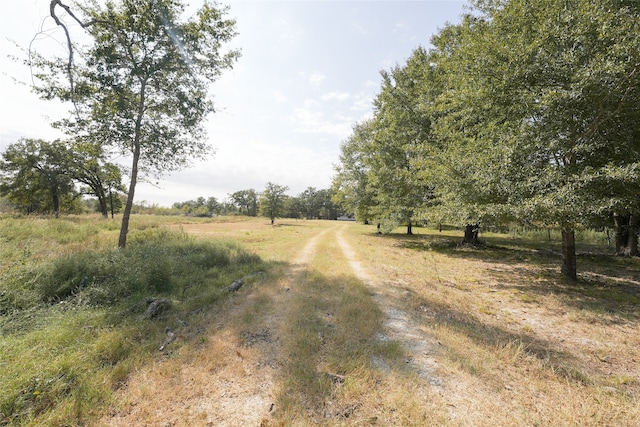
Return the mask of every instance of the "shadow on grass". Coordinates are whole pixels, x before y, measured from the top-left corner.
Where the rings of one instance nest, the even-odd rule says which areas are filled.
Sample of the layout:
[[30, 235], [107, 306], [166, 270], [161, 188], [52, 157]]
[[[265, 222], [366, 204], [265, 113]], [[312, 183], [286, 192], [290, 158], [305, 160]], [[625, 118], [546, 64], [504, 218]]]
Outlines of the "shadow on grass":
[[440, 254], [459, 259], [481, 261], [486, 263], [485, 274], [497, 283], [496, 288], [522, 292], [533, 295], [532, 300], [537, 296], [545, 296], [554, 293], [567, 306], [607, 316], [599, 320], [605, 323], [620, 322], [622, 319], [610, 319], [612, 314], [628, 321], [640, 321], [640, 259], [619, 257], [605, 254], [605, 249], [596, 245], [582, 243], [578, 247], [577, 258], [579, 280], [575, 281], [568, 280], [561, 273], [560, 268], [562, 260], [559, 244], [496, 236], [486, 237], [480, 247], [472, 247], [460, 245], [461, 239], [448, 235], [423, 234], [410, 236], [404, 235], [383, 235], [378, 238], [391, 239], [395, 241], [395, 246], [416, 251], [433, 251]]
[[[553, 341], [537, 338], [525, 332], [513, 332], [494, 325], [487, 324], [473, 314], [456, 310], [449, 306], [423, 297], [415, 297], [418, 307], [416, 314], [428, 327], [436, 329], [443, 328], [463, 335], [485, 350], [490, 353], [507, 348], [519, 349], [524, 355], [532, 356], [541, 361], [542, 365], [560, 378], [584, 384], [592, 384], [592, 379], [580, 367], [576, 356], [569, 352], [559, 350]], [[451, 347], [446, 349], [452, 358], [465, 357], [459, 355], [459, 351], [455, 347]], [[473, 373], [477, 370], [472, 367], [469, 371]]]

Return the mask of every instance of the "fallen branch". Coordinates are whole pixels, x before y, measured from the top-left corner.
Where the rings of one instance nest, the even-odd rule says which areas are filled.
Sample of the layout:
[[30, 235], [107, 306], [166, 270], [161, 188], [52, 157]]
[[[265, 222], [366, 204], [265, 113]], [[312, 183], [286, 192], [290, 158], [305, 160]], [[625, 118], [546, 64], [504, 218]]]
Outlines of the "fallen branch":
[[168, 299], [162, 298], [154, 299], [152, 298], [145, 311], [140, 317], [140, 319], [151, 319], [157, 316], [158, 314], [171, 306], [171, 304]]
[[160, 347], [158, 351], [164, 351], [166, 347], [176, 339], [176, 335], [170, 328], [166, 328], [165, 330], [167, 334], [167, 337]]
[[227, 287], [223, 289], [226, 290], [229, 292], [236, 292], [244, 283], [244, 278], [243, 278], [235, 280], [231, 285], [230, 285]]

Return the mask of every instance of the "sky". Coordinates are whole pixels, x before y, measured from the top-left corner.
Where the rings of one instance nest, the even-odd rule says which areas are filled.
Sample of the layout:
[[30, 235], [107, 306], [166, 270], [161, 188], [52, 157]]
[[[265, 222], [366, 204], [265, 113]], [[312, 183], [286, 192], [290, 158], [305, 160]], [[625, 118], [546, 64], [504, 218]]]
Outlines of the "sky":
[[[466, 1], [444, 0], [398, 1], [328, 1], [221, 0], [220, 4], [229, 6], [228, 16], [236, 20], [237, 35], [227, 47], [241, 50], [242, 57], [210, 88], [217, 111], [207, 119], [208, 141], [216, 153], [206, 160], [195, 162], [190, 168], [137, 184], [135, 202], [170, 207], [173, 203], [213, 196], [222, 202], [233, 192], [252, 188], [259, 192], [270, 182], [289, 187], [288, 195], [296, 196], [309, 187], [320, 189], [329, 188], [338, 163], [341, 143], [348, 138], [354, 125], [373, 116], [372, 102], [381, 86], [380, 72], [404, 63], [418, 46], [429, 48], [431, 36], [448, 23], [457, 23], [466, 9]], [[63, 32], [48, 17], [50, 0], [1, 0], [0, 25], [0, 152], [20, 138], [38, 138], [52, 140], [63, 136], [49, 126], [51, 122], [68, 114], [69, 106], [53, 101], [42, 101], [30, 91], [31, 71], [24, 63], [29, 48], [46, 55], [66, 55]], [[195, 10], [201, 1], [191, 0], [189, 10]], [[81, 35], [81, 27], [72, 28], [72, 35]]]

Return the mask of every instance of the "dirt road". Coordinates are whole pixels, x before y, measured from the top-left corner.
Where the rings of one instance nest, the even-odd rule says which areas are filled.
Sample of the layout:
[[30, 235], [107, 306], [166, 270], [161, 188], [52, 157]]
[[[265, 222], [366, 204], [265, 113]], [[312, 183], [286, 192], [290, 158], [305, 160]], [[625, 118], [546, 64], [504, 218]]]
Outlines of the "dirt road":
[[[424, 381], [424, 387], [440, 387], [443, 381], [437, 376], [436, 347], [431, 337], [411, 320], [400, 304], [402, 295], [400, 290], [380, 284], [361, 264], [356, 253], [345, 238], [345, 224], [333, 222], [332, 227], [317, 231], [307, 238], [302, 249], [292, 254], [284, 272], [276, 282], [268, 281], [257, 283], [232, 296], [222, 309], [227, 312], [207, 334], [200, 345], [186, 349], [137, 372], [130, 378], [127, 388], [117, 394], [117, 401], [110, 416], [103, 420], [103, 425], [116, 426], [144, 425], [183, 426], [203, 425], [208, 426], [249, 426], [268, 425], [270, 418], [278, 411], [277, 398], [279, 387], [288, 378], [281, 361], [283, 339], [279, 335], [296, 290], [309, 274], [310, 265], [316, 258], [329, 257], [336, 266], [337, 257], [345, 258], [351, 271], [340, 273], [355, 276], [370, 288], [372, 296], [384, 315], [384, 328], [377, 338], [382, 341], [394, 340], [401, 343], [407, 355], [406, 363], [414, 369]], [[325, 247], [334, 245], [341, 250], [322, 254], [317, 248], [320, 243]], [[380, 370], [388, 369], [383, 359], [373, 361]], [[244, 327], [247, 316], [253, 316], [250, 328]]]

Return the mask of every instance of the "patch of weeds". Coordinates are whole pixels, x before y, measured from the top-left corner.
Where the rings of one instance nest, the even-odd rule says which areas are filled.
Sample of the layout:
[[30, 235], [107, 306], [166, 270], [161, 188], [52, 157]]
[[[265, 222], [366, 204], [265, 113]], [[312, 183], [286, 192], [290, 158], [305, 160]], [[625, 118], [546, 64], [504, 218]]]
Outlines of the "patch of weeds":
[[463, 371], [475, 376], [479, 376], [483, 370], [482, 367], [477, 364], [477, 362], [464, 353], [457, 351], [455, 347], [447, 346], [446, 350], [447, 358], [456, 366]]
[[562, 378], [572, 381], [580, 383], [584, 385], [592, 385], [593, 382], [589, 375], [583, 371], [572, 366], [562, 365], [550, 365], [549, 367], [553, 373]]
[[94, 354], [100, 364], [104, 366], [115, 366], [121, 361], [127, 358], [134, 347], [129, 339], [125, 335], [125, 331], [118, 329], [110, 330], [100, 333], [94, 344], [93, 354]]
[[639, 382], [638, 378], [634, 376], [628, 375], [617, 375], [610, 379], [611, 383], [616, 386], [626, 386], [636, 384]]
[[495, 311], [483, 305], [481, 305], [478, 310], [480, 311], [478, 312], [488, 315], [493, 316], [497, 313]]
[[[91, 419], [109, 399], [110, 393], [125, 384], [130, 372], [158, 351], [159, 346], [166, 338], [165, 327], [175, 327], [175, 317], [188, 322], [192, 311], [215, 303], [226, 294], [219, 291], [236, 279], [267, 268], [258, 257], [248, 253], [238, 245], [230, 242], [198, 241], [151, 225], [138, 235], [127, 248], [77, 252], [34, 266], [26, 265], [13, 267], [9, 274], [0, 276], [0, 320], [2, 373], [0, 380], [0, 423], [44, 425], [91, 425]], [[131, 310], [138, 302], [160, 295], [171, 302], [171, 315], [166, 314], [150, 319], [140, 320], [140, 310]], [[193, 296], [184, 296], [186, 283], [192, 283]]]
[[522, 302], [527, 303], [534, 303], [538, 302], [538, 300], [536, 296], [530, 293], [522, 291], [521, 291], [516, 294], [516, 295], [518, 299]]

